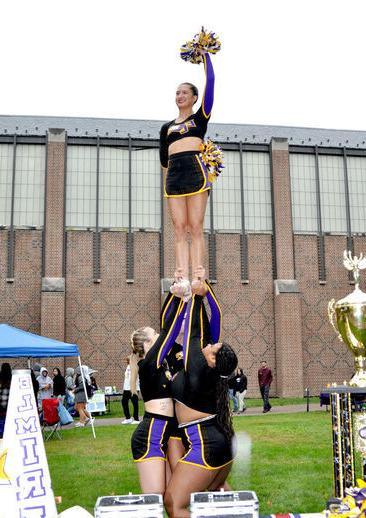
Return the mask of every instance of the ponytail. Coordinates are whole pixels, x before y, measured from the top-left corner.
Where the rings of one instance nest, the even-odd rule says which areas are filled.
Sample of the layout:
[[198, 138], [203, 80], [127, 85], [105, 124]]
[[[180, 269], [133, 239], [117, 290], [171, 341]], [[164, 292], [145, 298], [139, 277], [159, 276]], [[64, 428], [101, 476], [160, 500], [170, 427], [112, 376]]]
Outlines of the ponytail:
[[138, 363], [139, 359], [137, 354], [133, 353], [132, 353], [129, 358], [130, 358], [130, 366], [131, 372], [130, 385], [130, 389], [132, 394], [137, 394], [136, 388], [138, 373]]
[[131, 334], [131, 341], [132, 353], [129, 358], [130, 358], [131, 377], [130, 382], [130, 389], [132, 394], [137, 394], [136, 387], [138, 372], [138, 361], [144, 357], [144, 343], [148, 338], [146, 332], [146, 328], [139, 328]]
[[229, 390], [228, 383], [228, 376], [236, 369], [238, 362], [236, 354], [232, 348], [227, 344], [223, 343], [216, 356], [216, 370], [219, 375], [216, 387], [217, 411], [217, 420], [223, 431], [229, 441], [234, 435], [228, 395]]

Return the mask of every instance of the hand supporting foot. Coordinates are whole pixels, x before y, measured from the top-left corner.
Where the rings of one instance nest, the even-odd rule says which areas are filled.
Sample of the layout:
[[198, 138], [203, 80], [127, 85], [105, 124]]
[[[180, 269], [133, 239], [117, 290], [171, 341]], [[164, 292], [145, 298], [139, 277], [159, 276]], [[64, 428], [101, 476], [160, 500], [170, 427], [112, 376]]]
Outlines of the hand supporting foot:
[[194, 272], [194, 276], [191, 284], [192, 290], [192, 294], [196, 294], [204, 297], [207, 293], [208, 289], [205, 282], [206, 274], [205, 269], [201, 265], [196, 268]]
[[186, 302], [191, 298], [192, 294], [191, 290], [191, 286], [188, 279], [184, 277], [182, 269], [178, 268], [174, 275], [175, 280], [173, 284], [170, 288], [170, 292], [174, 295], [178, 297], [183, 298], [184, 302]]

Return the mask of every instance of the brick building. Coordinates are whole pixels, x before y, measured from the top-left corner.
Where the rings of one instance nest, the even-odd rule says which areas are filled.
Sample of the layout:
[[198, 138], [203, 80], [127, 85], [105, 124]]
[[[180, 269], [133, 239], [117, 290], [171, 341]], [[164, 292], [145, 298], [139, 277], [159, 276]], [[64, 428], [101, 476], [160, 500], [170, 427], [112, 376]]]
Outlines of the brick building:
[[[158, 156], [159, 121], [0, 116], [0, 320], [29, 331], [78, 344], [84, 362], [98, 370], [99, 384], [121, 387], [125, 356], [129, 351], [129, 336], [133, 329], [145, 325], [158, 326], [162, 280], [171, 277], [174, 269], [172, 230], [162, 193], [162, 178]], [[209, 137], [223, 146], [227, 166], [210, 197], [205, 223], [209, 274], [223, 308], [223, 337], [237, 349], [241, 365], [248, 375], [250, 396], [258, 396], [257, 371], [260, 361], [265, 358], [274, 371], [274, 393], [285, 396], [302, 395], [305, 386], [315, 395], [326, 382], [350, 379], [354, 361], [344, 345], [338, 341], [327, 319], [327, 300], [343, 297], [354, 288], [342, 263], [342, 250], [366, 251], [366, 132], [222, 124], [209, 124]], [[57, 361], [61, 368], [76, 364], [71, 359]], [[17, 360], [14, 365], [24, 365], [24, 360]]]

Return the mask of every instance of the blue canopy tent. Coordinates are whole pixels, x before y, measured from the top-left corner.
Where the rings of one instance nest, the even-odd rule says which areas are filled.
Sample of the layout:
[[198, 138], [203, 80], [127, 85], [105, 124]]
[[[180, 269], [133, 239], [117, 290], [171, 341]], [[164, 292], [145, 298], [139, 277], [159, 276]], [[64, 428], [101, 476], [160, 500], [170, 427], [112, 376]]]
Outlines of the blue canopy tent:
[[[6, 358], [25, 357], [29, 358], [64, 357], [77, 356], [80, 368], [86, 400], [88, 400], [83, 369], [81, 363], [79, 350], [77, 345], [63, 342], [28, 332], [6, 324], [0, 324], [0, 358]], [[94, 426], [92, 421], [92, 428], [94, 439], [95, 437]]]
[[62, 357], [79, 356], [79, 350], [77, 345], [65, 343], [60, 341], [31, 333], [6, 324], [0, 324], [0, 358], [26, 357], [30, 358], [51, 357]]

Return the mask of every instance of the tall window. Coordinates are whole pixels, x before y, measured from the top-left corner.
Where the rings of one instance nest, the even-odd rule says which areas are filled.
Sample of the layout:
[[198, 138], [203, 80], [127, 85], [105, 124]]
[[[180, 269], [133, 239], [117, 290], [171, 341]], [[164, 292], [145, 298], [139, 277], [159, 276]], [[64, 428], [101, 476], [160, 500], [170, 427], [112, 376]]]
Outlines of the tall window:
[[270, 161], [269, 154], [264, 152], [243, 152], [243, 159], [244, 181], [244, 198], [245, 220], [246, 230], [253, 232], [272, 232], [271, 194], [270, 173]]
[[351, 228], [352, 232], [366, 233], [366, 157], [347, 157], [347, 166], [349, 187], [351, 222]]
[[99, 221], [100, 227], [115, 228], [128, 228], [128, 182], [129, 160], [129, 153], [128, 149], [124, 149], [107, 147], [100, 147], [100, 181], [99, 204]]
[[0, 144], [0, 225], [9, 226], [11, 219], [11, 202], [12, 180], [12, 176], [13, 146], [9, 144]]
[[146, 149], [132, 148], [132, 228], [156, 229], [160, 229], [161, 225], [161, 194], [160, 190], [161, 175], [159, 155], [158, 149]]
[[45, 146], [41, 145], [34, 145], [20, 144], [16, 146], [16, 163], [15, 182], [14, 205], [14, 226], [34, 226], [39, 227], [43, 225], [44, 217], [44, 195], [45, 173]]
[[97, 151], [95, 146], [68, 146], [67, 153], [67, 176], [66, 199], [66, 226], [73, 227], [94, 227], [96, 223], [96, 182], [97, 160]]
[[240, 181], [240, 152], [226, 151], [224, 153], [225, 168], [222, 173], [220, 178], [214, 182], [213, 189], [214, 228], [218, 230], [237, 231], [241, 231], [241, 204]]
[[291, 183], [292, 205], [293, 227], [294, 232], [312, 233], [318, 231], [317, 216], [316, 189], [316, 180], [315, 155], [301, 154], [290, 154], [290, 165]]
[[[17, 144], [16, 149], [15, 178], [14, 199], [14, 226], [31, 227], [42, 227], [44, 218], [44, 195], [45, 173], [45, 145]], [[11, 221], [11, 206], [12, 184], [13, 158], [13, 145], [7, 144], [0, 144], [0, 225], [9, 226]]]
[[323, 231], [337, 233], [347, 233], [345, 191], [343, 157], [326, 155], [319, 155], [319, 162], [320, 196], [321, 201], [322, 221]]

